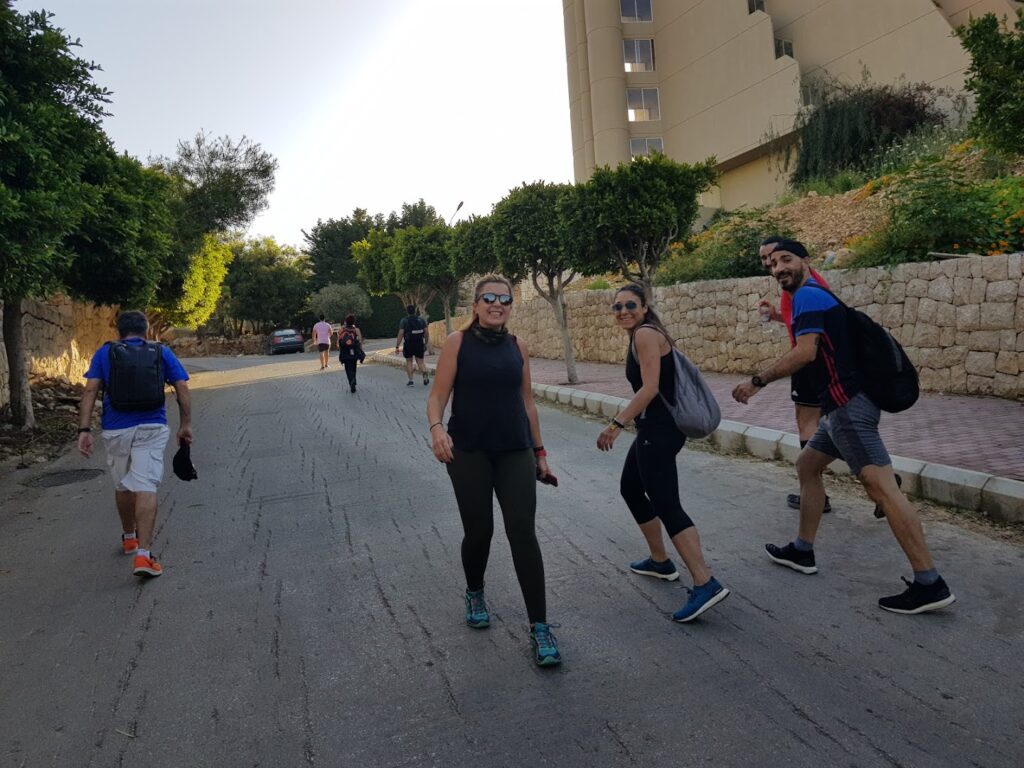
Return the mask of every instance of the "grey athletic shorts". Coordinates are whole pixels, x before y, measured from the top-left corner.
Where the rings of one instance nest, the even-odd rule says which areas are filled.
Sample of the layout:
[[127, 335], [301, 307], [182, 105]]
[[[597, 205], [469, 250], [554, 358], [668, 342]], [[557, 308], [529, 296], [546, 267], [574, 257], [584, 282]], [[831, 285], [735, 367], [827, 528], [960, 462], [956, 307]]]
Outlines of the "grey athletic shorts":
[[867, 466], [887, 466], [892, 463], [878, 431], [880, 410], [865, 394], [859, 393], [844, 406], [822, 415], [817, 431], [808, 443], [808, 447], [825, 454], [844, 460], [850, 467], [854, 475], [858, 475]]

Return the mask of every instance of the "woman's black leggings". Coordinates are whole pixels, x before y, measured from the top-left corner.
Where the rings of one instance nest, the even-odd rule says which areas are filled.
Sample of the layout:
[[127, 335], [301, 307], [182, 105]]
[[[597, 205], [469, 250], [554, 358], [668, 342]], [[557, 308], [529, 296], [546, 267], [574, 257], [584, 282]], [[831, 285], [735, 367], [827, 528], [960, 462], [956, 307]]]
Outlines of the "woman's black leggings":
[[468, 452], [455, 449], [453, 461], [446, 465], [452, 482], [464, 530], [461, 552], [468, 590], [482, 590], [493, 530], [493, 496], [497, 496], [502, 513], [516, 573], [524, 598], [530, 623], [546, 622], [546, 608], [543, 561], [535, 531], [536, 493], [536, 464], [532, 449], [503, 452]]
[[344, 360], [343, 363], [349, 384], [354, 386], [356, 383], [356, 372], [357, 360]]
[[676, 458], [685, 443], [685, 436], [672, 425], [640, 425], [635, 439], [627, 455], [620, 480], [620, 492], [638, 524], [644, 524], [658, 517], [671, 537], [694, 525], [680, 503]]

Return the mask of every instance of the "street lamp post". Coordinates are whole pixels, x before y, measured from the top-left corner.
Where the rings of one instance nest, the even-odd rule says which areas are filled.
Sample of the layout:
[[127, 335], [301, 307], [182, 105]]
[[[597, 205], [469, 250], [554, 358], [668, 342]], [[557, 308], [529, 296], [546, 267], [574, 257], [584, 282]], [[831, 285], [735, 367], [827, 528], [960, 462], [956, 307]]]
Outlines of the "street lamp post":
[[452, 215], [448, 221], [447, 226], [451, 226], [452, 222], [456, 216], [463, 206], [464, 201], [460, 201]]

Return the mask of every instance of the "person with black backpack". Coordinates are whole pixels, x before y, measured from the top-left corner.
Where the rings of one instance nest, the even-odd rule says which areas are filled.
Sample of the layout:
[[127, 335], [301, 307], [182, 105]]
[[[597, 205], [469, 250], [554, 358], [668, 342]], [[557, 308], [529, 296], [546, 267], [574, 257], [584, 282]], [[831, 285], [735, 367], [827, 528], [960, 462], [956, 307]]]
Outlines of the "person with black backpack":
[[[676, 460], [686, 440], [685, 427], [674, 414], [678, 401], [677, 376], [686, 375], [686, 368], [677, 367], [674, 341], [647, 300], [645, 289], [635, 283], [618, 289], [612, 308], [617, 325], [628, 333], [630, 341], [625, 373], [635, 395], [598, 436], [598, 450], [609, 451], [627, 423], [636, 419], [637, 435], [627, 454], [620, 479], [620, 492], [646, 541], [650, 555], [629, 564], [633, 573], [670, 581], [679, 579], [679, 571], [667, 553], [662, 534], [663, 527], [691, 576], [693, 584], [688, 600], [672, 617], [675, 622], [685, 623], [693, 620], [726, 598], [731, 593], [713, 575], [704, 558], [698, 529], [681, 505]], [[709, 398], [710, 422], [694, 434], [706, 434], [716, 428], [721, 417], [713, 397], [705, 387], [705, 397]]]
[[90, 366], [84, 375], [87, 381], [80, 405], [78, 436], [78, 449], [83, 456], [91, 457], [94, 445], [91, 428], [93, 406], [101, 388], [103, 392], [102, 431], [107, 461], [115, 486], [115, 503], [122, 525], [121, 549], [125, 555], [133, 555], [133, 574], [142, 577], [156, 577], [162, 575], [162, 568], [152, 555], [151, 549], [157, 510], [157, 489], [163, 477], [164, 452], [169, 438], [165, 402], [165, 385], [170, 383], [176, 394], [180, 417], [177, 437], [179, 444], [192, 444], [188, 374], [171, 350], [159, 343], [146, 341], [149, 325], [145, 315], [137, 310], [120, 313], [117, 322], [119, 341], [106, 343], [93, 355]]
[[408, 377], [407, 386], [413, 386], [413, 360], [415, 360], [417, 367], [423, 378], [423, 385], [429, 385], [429, 377], [424, 358], [429, 341], [428, 322], [419, 316], [414, 305], [407, 305], [407, 316], [401, 319], [395, 347], [396, 354], [401, 347], [405, 360], [405, 369]]
[[808, 365], [818, 366], [823, 375], [822, 416], [817, 431], [797, 458], [797, 472], [800, 484], [800, 521], [797, 539], [783, 546], [765, 544], [766, 553], [773, 562], [807, 575], [817, 573], [813, 546], [825, 503], [823, 472], [837, 458], [845, 461], [873, 501], [882, 508], [892, 531], [911, 564], [915, 577], [900, 594], [879, 598], [879, 607], [892, 612], [914, 615], [952, 605], [955, 598], [935, 568], [917, 512], [899, 488], [890, 458], [878, 432], [881, 409], [896, 412], [912, 405], [918, 394], [917, 374], [901, 347], [883, 328], [862, 313], [848, 307], [809, 276], [806, 248], [797, 241], [781, 240], [770, 254], [773, 276], [792, 297], [795, 346], [771, 366], [733, 389], [734, 399], [745, 404], [768, 383], [793, 374]]
[[356, 393], [356, 370], [357, 364], [365, 359], [365, 354], [362, 349], [363, 338], [360, 329], [355, 325], [356, 319], [354, 315], [350, 314], [345, 317], [344, 324], [338, 335], [339, 359], [345, 369], [351, 392]]

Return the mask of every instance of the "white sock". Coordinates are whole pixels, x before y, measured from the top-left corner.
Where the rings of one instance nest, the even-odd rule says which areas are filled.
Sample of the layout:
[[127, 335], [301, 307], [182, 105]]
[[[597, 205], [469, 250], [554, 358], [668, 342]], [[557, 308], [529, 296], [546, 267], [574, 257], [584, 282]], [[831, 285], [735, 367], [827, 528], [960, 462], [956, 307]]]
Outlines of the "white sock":
[[133, 540], [137, 538], [136, 532], [127, 532], [123, 534], [123, 540]]
[[147, 558], [151, 558], [150, 550], [144, 549], [140, 547], [137, 552], [137, 555]]

